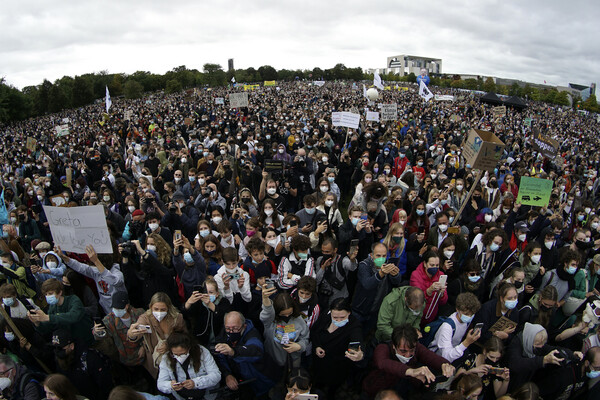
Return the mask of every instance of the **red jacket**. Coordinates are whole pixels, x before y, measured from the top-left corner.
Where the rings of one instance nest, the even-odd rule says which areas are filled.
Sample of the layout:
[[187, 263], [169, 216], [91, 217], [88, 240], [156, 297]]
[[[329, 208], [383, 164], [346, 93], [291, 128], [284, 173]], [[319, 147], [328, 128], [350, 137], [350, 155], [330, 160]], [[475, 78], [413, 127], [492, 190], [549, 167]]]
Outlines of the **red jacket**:
[[[439, 295], [435, 292], [430, 296], [427, 295], [427, 290], [431, 285], [439, 280], [441, 275], [444, 275], [440, 269], [431, 279], [427, 274], [425, 270], [424, 263], [422, 262], [411, 275], [410, 280], [410, 286], [418, 287], [424, 292], [426, 303], [421, 324], [424, 326], [437, 318], [439, 306], [447, 303], [448, 299], [448, 294], [446, 289], [442, 296], [434, 306], [432, 304], [434, 299]], [[425, 318], [430, 311], [431, 306], [433, 306], [433, 310], [429, 318]]]
[[400, 178], [406, 167], [409, 162], [408, 158], [406, 156], [402, 158], [398, 157], [397, 156], [394, 160], [394, 165], [392, 170], [392, 174], [397, 178]]
[[434, 373], [441, 371], [442, 364], [449, 363], [449, 361], [429, 350], [421, 344], [417, 343], [414, 356], [407, 364], [404, 364], [397, 359], [394, 351], [390, 343], [384, 343], [378, 345], [374, 351], [373, 360], [375, 368], [363, 382], [363, 388], [368, 395], [372, 397], [381, 390], [392, 388], [399, 380], [404, 378], [409, 380], [414, 386], [422, 386], [422, 382], [414, 378], [406, 377], [406, 371], [411, 368], [418, 368], [422, 366], [426, 366]]

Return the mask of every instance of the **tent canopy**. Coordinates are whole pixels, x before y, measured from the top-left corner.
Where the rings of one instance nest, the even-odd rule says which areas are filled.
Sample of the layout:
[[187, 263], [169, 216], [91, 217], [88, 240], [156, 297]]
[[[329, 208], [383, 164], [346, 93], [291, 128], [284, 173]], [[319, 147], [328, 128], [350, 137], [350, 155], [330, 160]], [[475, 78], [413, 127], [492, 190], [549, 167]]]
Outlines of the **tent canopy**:
[[517, 96], [513, 96], [503, 102], [506, 106], [513, 107], [520, 110], [525, 108], [528, 106], [527, 105], [522, 99]]
[[502, 101], [496, 94], [492, 92], [488, 92], [483, 96], [481, 97], [480, 101], [490, 104], [502, 105]]

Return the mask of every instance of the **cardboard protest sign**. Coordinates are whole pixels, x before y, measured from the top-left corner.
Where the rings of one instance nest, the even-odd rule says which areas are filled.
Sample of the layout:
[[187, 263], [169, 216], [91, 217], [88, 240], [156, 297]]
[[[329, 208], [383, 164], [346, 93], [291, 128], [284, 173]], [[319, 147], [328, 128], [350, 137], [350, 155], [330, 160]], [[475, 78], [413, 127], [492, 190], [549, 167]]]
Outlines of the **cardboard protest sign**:
[[503, 331], [508, 328], [516, 327], [516, 323], [513, 321], [504, 316], [501, 316], [489, 329], [490, 332]]
[[491, 132], [475, 129], [471, 129], [462, 145], [463, 149], [463, 155], [466, 164], [470, 164], [472, 168], [492, 171], [496, 166], [502, 155], [505, 146], [503, 142]]
[[372, 121], [379, 122], [379, 112], [377, 112], [367, 111], [366, 116], [366, 120], [368, 121]]
[[71, 187], [72, 183], [72, 172], [73, 172], [72, 168], [66, 168], [66, 183], [67, 187]]
[[242, 92], [238, 93], [233, 93], [229, 94], [230, 108], [236, 108], [247, 107], [248, 105], [248, 93]]
[[32, 151], [30, 152], [35, 152], [36, 148], [37, 142], [36, 138], [28, 137], [26, 142], [26, 146], [27, 150]]
[[397, 105], [396, 103], [392, 103], [390, 104], [382, 104], [381, 107], [381, 120], [384, 121], [395, 121], [397, 118]]
[[495, 119], [503, 117], [506, 115], [506, 106], [497, 106], [499, 107], [494, 107], [492, 110], [494, 120]]
[[133, 110], [126, 110], [124, 113], [124, 120], [129, 120], [130, 122], [133, 116]]
[[531, 127], [532, 122], [532, 118], [526, 118], [524, 122], [524, 125], [528, 127]]
[[341, 126], [355, 129], [359, 129], [358, 128], [360, 121], [360, 114], [348, 112], [332, 112], [332, 126]]
[[186, 126], [190, 126], [192, 123], [192, 118], [188, 117], [184, 118], [184, 123]]
[[544, 157], [551, 158], [555, 158], [558, 153], [558, 149], [560, 145], [558, 141], [542, 135], [540, 131], [533, 135], [533, 139], [532, 145], [534, 150], [540, 152]]
[[106, 222], [103, 206], [98, 205], [94, 206], [89, 206], [65, 208], [61, 207], [43, 206], [48, 220], [54, 243], [62, 249], [60, 250], [80, 253], [85, 253], [85, 246], [92, 245], [97, 253], [112, 254], [113, 250]]
[[215, 104], [218, 105], [222, 105], [226, 104], [224, 102], [224, 98], [220, 97], [216, 97], [218, 98], [215, 98]]
[[553, 186], [553, 181], [545, 179], [527, 177], [523, 176], [520, 181], [519, 190], [517, 200], [517, 202], [526, 205], [545, 207], [548, 206]]

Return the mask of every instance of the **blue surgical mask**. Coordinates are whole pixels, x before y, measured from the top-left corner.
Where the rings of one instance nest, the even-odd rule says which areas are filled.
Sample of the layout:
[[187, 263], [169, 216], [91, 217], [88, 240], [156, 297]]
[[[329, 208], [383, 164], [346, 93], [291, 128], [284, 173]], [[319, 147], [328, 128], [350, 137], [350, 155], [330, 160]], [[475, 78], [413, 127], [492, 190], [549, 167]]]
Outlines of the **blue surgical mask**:
[[481, 278], [481, 276], [469, 276], [468, 278], [470, 282], [474, 283], [478, 282]]
[[301, 260], [307, 260], [308, 256], [308, 253], [304, 253], [298, 252], [297, 255], [298, 253], [298, 258]]
[[214, 303], [216, 299], [216, 295], [209, 295], [210, 302]]
[[577, 272], [577, 267], [569, 266], [566, 270], [568, 274], [573, 275]]
[[15, 336], [13, 332], [5, 332], [4, 335], [5, 339], [10, 342], [12, 342], [15, 338]]
[[126, 309], [122, 309], [112, 308], [112, 311], [114, 315], [118, 318], [122, 318], [127, 312], [127, 310]]
[[474, 317], [474, 315], [469, 317], [463, 314], [461, 314], [461, 322], [465, 323], [466, 324], [470, 324]]
[[340, 328], [344, 326], [348, 323], [349, 320], [347, 319], [341, 321], [337, 321], [332, 319], [332, 323], [337, 327]]
[[490, 245], [490, 249], [493, 253], [494, 252], [498, 251], [500, 247], [499, 245], [495, 243], [491, 243]]
[[586, 373], [586, 376], [591, 379], [594, 379], [600, 377], [600, 371], [597, 371], [593, 370], [595, 371], [590, 371]]
[[518, 300], [506, 300], [504, 304], [506, 308], [510, 310], [514, 309], [517, 305], [518, 304]]
[[305, 208], [305, 209], [307, 213], [307, 214], [311, 215], [314, 214], [316, 209], [314, 207], [312, 208]]
[[58, 299], [56, 295], [46, 295], [45, 298], [46, 298], [46, 302], [50, 305], [54, 305], [58, 303]]
[[416, 214], [419, 216], [423, 216], [425, 212], [424, 210], [416, 210]]
[[204, 238], [205, 237], [206, 237], [210, 234], [210, 230], [206, 229], [199, 231], [199, 235]]
[[185, 262], [188, 263], [193, 263], [194, 261], [193, 257], [192, 257], [191, 253], [187, 252], [188, 253], [185, 253], [183, 257]]
[[14, 298], [10, 297], [8, 298], [3, 298], [2, 301], [3, 302], [5, 306], [11, 307], [14, 303]]
[[584, 220], [585, 216], [583, 215], [578, 215], [577, 218], [579, 222], [580, 220], [580, 222]]
[[358, 224], [359, 220], [359, 218], [352, 218], [351, 221], [354, 226], [356, 226]]

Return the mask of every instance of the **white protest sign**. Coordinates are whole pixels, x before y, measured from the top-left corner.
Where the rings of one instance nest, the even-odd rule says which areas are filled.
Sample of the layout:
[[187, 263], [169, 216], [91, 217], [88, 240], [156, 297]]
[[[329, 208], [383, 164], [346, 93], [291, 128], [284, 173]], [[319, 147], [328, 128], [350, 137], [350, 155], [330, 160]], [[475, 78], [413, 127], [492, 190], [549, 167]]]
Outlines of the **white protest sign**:
[[69, 126], [67, 125], [58, 125], [60, 126], [56, 126], [56, 135], [57, 137], [61, 137], [67, 135], [69, 135]]
[[423, 80], [420, 81], [419, 96], [421, 96], [425, 101], [429, 101], [434, 95], [429, 89], [426, 85]]
[[435, 100], [438, 101], [454, 101], [454, 96], [452, 95], [437, 95], [437, 93], [434, 97]]
[[64, 124], [68, 124], [70, 122], [70, 118], [66, 117], [62, 119], [62, 121]]
[[69, 207], [61, 207], [43, 206], [55, 245], [60, 247], [64, 251], [68, 251], [78, 253], [85, 253], [85, 249], [87, 245], [92, 245], [97, 253], [112, 254], [113, 250], [108, 230], [103, 206], [97, 205], [95, 206]]
[[124, 120], [129, 120], [130, 122], [133, 116], [133, 110], [126, 110], [124, 114]]
[[219, 104], [223, 105], [225, 104], [224, 102], [224, 98], [220, 97], [216, 97], [218, 98], [215, 98], [215, 104]]
[[379, 112], [377, 112], [367, 111], [366, 116], [366, 120], [368, 121], [372, 121], [379, 122]]
[[233, 93], [229, 94], [230, 108], [235, 108], [248, 107], [248, 93], [246, 92], [241, 92], [239, 93]]
[[324, 86], [325, 82], [326, 81], [313, 81], [313, 85], [320, 87]]
[[384, 121], [395, 121], [397, 118], [397, 103], [392, 103], [390, 104], [381, 104], [381, 120]]
[[348, 112], [332, 112], [332, 126], [341, 126], [355, 129], [359, 129], [358, 128], [360, 121], [360, 114]]

